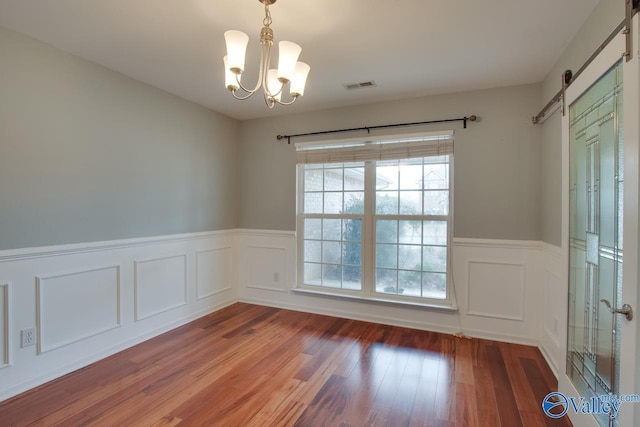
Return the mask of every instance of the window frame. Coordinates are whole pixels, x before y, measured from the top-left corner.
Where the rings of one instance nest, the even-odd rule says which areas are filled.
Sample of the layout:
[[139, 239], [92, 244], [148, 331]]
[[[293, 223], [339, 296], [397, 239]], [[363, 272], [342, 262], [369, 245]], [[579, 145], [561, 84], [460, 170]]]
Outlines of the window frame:
[[[356, 215], [350, 214], [304, 214], [305, 177], [305, 163], [298, 163], [296, 167], [297, 176], [296, 201], [296, 239], [297, 269], [296, 292], [342, 297], [354, 299], [386, 302], [417, 306], [450, 309], [457, 309], [455, 302], [455, 291], [452, 270], [452, 259], [454, 196], [454, 154], [445, 154], [448, 158], [448, 215], [392, 215], [376, 213], [376, 160], [364, 160], [365, 177], [364, 194], [364, 213]], [[376, 224], [379, 219], [386, 220], [447, 221], [446, 262], [446, 295], [443, 299], [382, 293], [376, 291]], [[362, 219], [361, 290], [354, 290], [306, 284], [304, 278], [304, 221], [308, 218]], [[336, 161], [322, 164], [353, 163]], [[399, 162], [410, 158], [400, 158]], [[425, 192], [424, 183], [421, 190]], [[396, 271], [404, 270], [396, 267]]]

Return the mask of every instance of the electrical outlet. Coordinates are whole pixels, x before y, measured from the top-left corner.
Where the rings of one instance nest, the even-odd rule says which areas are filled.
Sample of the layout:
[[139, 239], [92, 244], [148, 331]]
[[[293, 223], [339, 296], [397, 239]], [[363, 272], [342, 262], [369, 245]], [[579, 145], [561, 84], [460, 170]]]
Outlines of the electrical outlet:
[[273, 282], [278, 283], [280, 280], [280, 276], [279, 272], [274, 272], [273, 275]]
[[21, 330], [21, 347], [25, 347], [32, 346], [36, 344], [36, 328], [28, 328], [30, 329], [25, 329]]

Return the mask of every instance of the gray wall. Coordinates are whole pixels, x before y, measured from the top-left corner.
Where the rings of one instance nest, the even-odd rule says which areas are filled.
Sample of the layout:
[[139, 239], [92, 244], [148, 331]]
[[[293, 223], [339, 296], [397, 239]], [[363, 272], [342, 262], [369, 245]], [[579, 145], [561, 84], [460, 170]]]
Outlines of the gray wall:
[[[372, 125], [452, 118], [475, 114], [482, 119], [477, 123], [470, 123], [468, 129], [462, 129], [462, 124], [439, 125], [422, 128], [426, 130], [455, 129], [454, 208], [454, 233], [455, 237], [498, 239], [540, 240], [540, 154], [541, 128], [531, 124], [531, 117], [539, 107], [541, 86], [537, 84], [421, 98], [246, 121], [242, 123], [240, 134], [240, 226], [244, 228], [295, 230], [295, 201], [296, 197], [295, 146], [275, 139], [276, 134], [289, 134]], [[404, 128], [400, 132], [417, 132], [417, 128]]]
[[[578, 71], [585, 62], [624, 18], [624, 0], [601, 0], [576, 35], [544, 81], [542, 87], [542, 99], [538, 111], [560, 90], [561, 75], [566, 70]], [[541, 214], [542, 241], [561, 247], [561, 226], [562, 214], [561, 210], [562, 190], [561, 182], [562, 172], [561, 145], [561, 113], [558, 111], [542, 125], [543, 129], [542, 150]]]
[[0, 27], [0, 249], [6, 249], [232, 228], [236, 226], [237, 158], [238, 122], [9, 30]]

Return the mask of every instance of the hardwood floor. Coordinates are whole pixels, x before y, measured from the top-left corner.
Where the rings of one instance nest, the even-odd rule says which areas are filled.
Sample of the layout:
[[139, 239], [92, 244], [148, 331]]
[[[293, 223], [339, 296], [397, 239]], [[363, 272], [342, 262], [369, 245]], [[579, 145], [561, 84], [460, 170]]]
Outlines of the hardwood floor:
[[86, 425], [109, 426], [285, 426], [503, 426], [507, 427], [570, 425], [567, 419], [553, 420], [542, 414], [541, 403], [546, 393], [556, 390], [556, 381], [537, 348], [453, 336], [245, 304], [235, 304], [0, 404], [0, 426], [73, 426]]

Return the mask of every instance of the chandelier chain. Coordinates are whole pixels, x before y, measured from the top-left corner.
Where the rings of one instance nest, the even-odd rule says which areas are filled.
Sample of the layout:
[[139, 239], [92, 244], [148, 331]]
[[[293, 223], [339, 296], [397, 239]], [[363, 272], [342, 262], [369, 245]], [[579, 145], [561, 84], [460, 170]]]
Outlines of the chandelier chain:
[[271, 25], [272, 21], [271, 14], [270, 15], [269, 5], [265, 3], [265, 17], [263, 20], [263, 25], [268, 27]]

